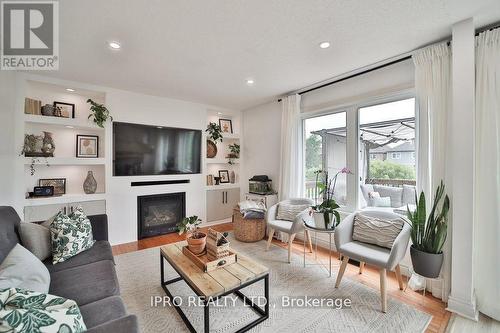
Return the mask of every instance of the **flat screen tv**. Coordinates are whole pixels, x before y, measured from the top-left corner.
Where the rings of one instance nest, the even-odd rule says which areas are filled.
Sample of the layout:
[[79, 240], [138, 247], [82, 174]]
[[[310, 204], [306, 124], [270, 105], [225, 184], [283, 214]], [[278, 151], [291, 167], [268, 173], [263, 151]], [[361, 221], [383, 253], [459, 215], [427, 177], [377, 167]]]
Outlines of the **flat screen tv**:
[[113, 176], [122, 176], [161, 175], [184, 174], [196, 174], [201, 172], [201, 142], [202, 134], [201, 130], [174, 128], [134, 124], [119, 122], [113, 122]]

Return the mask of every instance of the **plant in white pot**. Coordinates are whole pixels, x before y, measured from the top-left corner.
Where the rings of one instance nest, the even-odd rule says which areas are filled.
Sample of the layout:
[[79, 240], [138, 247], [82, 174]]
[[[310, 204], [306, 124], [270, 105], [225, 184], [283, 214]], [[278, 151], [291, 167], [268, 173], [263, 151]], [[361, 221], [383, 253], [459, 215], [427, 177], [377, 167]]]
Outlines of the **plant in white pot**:
[[179, 231], [179, 235], [186, 233], [187, 237], [186, 238], [188, 245], [189, 250], [193, 253], [198, 255], [203, 253], [206, 247], [206, 243], [207, 235], [199, 230], [199, 225], [201, 224], [202, 220], [197, 217], [199, 216], [189, 216], [191, 217], [186, 217], [176, 225]]
[[[311, 213], [314, 219], [314, 225], [318, 228], [332, 229], [340, 223], [340, 213], [336, 210], [340, 207], [335, 200], [334, 196], [337, 179], [340, 174], [348, 174], [352, 173], [346, 168], [343, 168], [341, 171], [337, 172], [333, 178], [329, 179], [328, 173], [321, 170], [316, 171], [315, 204], [312, 208]], [[318, 197], [322, 196], [322, 202], [318, 204]]]
[[[412, 244], [410, 248], [410, 253], [414, 271], [420, 275], [429, 278], [435, 278], [439, 276], [443, 260], [443, 254], [442, 250], [447, 236], [447, 225], [450, 202], [448, 195], [444, 195], [445, 186], [442, 180], [438, 187], [437, 187], [433, 201], [432, 207], [428, 217], [426, 214], [426, 204], [424, 191], [422, 191], [419, 198], [416, 198], [416, 209], [413, 213], [407, 206], [408, 213], [407, 214], [412, 226], [411, 234]], [[437, 207], [442, 203], [441, 207]]]

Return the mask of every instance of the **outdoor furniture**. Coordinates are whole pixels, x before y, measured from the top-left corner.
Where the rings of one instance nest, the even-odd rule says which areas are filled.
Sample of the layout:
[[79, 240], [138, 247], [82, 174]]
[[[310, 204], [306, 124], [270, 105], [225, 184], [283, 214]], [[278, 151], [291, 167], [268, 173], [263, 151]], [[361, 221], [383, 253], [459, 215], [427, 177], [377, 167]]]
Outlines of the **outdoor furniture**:
[[[380, 274], [381, 304], [382, 308], [382, 312], [386, 312], [387, 304], [386, 277], [387, 271], [395, 271], [400, 290], [403, 290], [403, 281], [401, 275], [399, 264], [404, 257], [409, 243], [411, 227], [408, 223], [404, 223], [401, 231], [394, 241], [393, 245], [391, 249], [381, 247], [352, 240], [352, 236], [353, 232], [355, 212], [344, 219], [337, 227], [334, 234], [335, 244], [338, 252], [344, 257], [338, 274], [335, 287], [338, 288], [350, 258], [360, 262], [360, 274], [361, 274], [365, 263], [378, 267]], [[391, 220], [403, 217], [394, 213], [389, 212], [364, 210], [362, 214], [366, 216]]]
[[[309, 215], [309, 211], [307, 208], [295, 217], [294, 221], [276, 220], [279, 204], [300, 205], [304, 205], [313, 206], [313, 201], [309, 199], [296, 198], [285, 200], [272, 206], [268, 210], [266, 214], [266, 221], [268, 228], [268, 240], [266, 250], [269, 249], [275, 231], [279, 231], [288, 234], [288, 262], [291, 263], [291, 252], [292, 244], [296, 234], [304, 230], [303, 220], [312, 219]], [[312, 245], [309, 232], [306, 229], [305, 236], [309, 244], [310, 253], [312, 251]]]

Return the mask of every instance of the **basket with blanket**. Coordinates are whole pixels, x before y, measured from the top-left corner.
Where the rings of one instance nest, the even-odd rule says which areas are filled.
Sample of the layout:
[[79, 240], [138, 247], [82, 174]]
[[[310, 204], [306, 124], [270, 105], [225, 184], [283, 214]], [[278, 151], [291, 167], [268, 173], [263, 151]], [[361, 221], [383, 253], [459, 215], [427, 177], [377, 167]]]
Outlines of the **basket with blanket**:
[[243, 242], [256, 242], [262, 240], [265, 235], [265, 230], [266, 226], [265, 221], [265, 214], [266, 210], [265, 205], [261, 202], [247, 200], [239, 203], [238, 208], [234, 208], [233, 216], [234, 234], [236, 239]]

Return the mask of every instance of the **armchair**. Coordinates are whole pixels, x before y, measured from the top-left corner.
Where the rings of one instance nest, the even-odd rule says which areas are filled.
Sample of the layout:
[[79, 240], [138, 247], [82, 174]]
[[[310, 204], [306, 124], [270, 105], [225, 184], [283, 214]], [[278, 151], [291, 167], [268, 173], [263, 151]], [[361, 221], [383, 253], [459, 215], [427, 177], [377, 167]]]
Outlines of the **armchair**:
[[[298, 214], [294, 220], [294, 221], [276, 220], [278, 207], [280, 203], [285, 203], [293, 205], [313, 205], [313, 201], [309, 199], [303, 199], [297, 198], [295, 199], [288, 199], [272, 206], [267, 210], [266, 217], [266, 223], [268, 227], [268, 239], [266, 251], [269, 249], [275, 231], [283, 232], [289, 235], [288, 244], [288, 262], [291, 263], [291, 250], [293, 241], [297, 233], [304, 230], [303, 219], [310, 219], [309, 210], [307, 209]], [[309, 249], [312, 253], [312, 245], [310, 236], [306, 229], [305, 235], [309, 245]]]
[[[360, 262], [360, 275], [366, 262], [379, 268], [380, 276], [381, 302], [382, 312], [386, 312], [387, 304], [386, 278], [387, 270], [391, 271], [394, 270], [397, 278], [400, 290], [403, 290], [403, 282], [399, 264], [404, 257], [409, 243], [411, 228], [409, 224], [404, 223], [401, 231], [396, 238], [391, 249], [381, 247], [352, 240], [354, 222], [354, 218], [357, 213], [353, 213], [344, 219], [336, 229], [334, 237], [337, 250], [343, 257], [342, 263], [337, 278], [335, 287], [338, 288], [350, 258]], [[390, 212], [378, 211], [364, 210], [362, 215], [384, 219], [393, 219], [402, 218], [401, 216]]]

